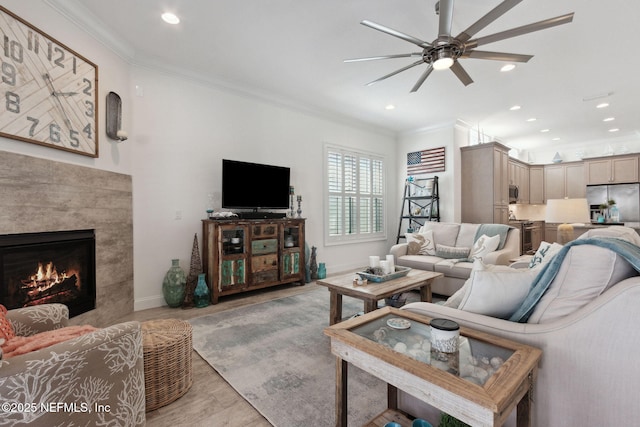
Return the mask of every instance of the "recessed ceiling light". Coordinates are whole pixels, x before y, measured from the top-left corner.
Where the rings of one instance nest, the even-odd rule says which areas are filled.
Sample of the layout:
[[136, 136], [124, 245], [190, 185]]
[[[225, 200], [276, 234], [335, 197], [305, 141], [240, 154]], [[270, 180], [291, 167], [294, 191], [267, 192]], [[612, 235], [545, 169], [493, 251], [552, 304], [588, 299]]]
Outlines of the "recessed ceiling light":
[[618, 132], [619, 130], [619, 128], [613, 128], [608, 130], [610, 131], [608, 132]]
[[515, 111], [521, 109], [521, 106], [517, 105], [515, 105], [510, 108], [511, 111]]
[[385, 106], [386, 111], [387, 110], [391, 110], [395, 109], [395, 105], [389, 104]]
[[613, 117], [608, 117], [602, 120], [605, 122], [608, 122], [613, 121], [616, 119]]
[[605, 108], [609, 106], [609, 104], [605, 102], [606, 103], [601, 103], [596, 106], [596, 108]]
[[550, 131], [550, 129], [544, 129], [540, 130], [541, 133], [545, 133]]
[[537, 120], [535, 117], [533, 117], [526, 120], [528, 122], [533, 122]]
[[162, 19], [167, 23], [174, 25], [179, 23], [180, 19], [174, 14], [169, 12], [164, 12], [161, 16]]
[[512, 70], [515, 69], [516, 66], [513, 64], [507, 64], [502, 67], [501, 67], [500, 71], [503, 72], [507, 72]]
[[558, 141], [561, 139], [559, 137], [556, 137], [552, 138], [552, 141]]

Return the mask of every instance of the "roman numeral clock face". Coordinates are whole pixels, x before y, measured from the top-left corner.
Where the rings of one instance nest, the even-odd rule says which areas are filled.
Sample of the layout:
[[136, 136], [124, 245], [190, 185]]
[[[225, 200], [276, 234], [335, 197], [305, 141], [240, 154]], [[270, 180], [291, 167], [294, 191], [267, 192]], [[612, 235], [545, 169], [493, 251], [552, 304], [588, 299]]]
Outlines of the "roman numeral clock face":
[[16, 139], [56, 148], [92, 157], [98, 157], [97, 112], [98, 66], [0, 6], [0, 136]]

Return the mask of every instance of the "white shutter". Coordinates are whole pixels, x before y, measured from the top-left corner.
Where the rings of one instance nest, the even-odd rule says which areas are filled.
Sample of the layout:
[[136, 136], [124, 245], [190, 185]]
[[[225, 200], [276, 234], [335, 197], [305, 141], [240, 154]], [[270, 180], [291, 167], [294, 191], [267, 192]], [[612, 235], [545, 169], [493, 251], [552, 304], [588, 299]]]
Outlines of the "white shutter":
[[360, 240], [385, 239], [384, 210], [384, 162], [381, 157], [336, 147], [326, 146], [325, 151], [326, 155], [325, 218], [325, 238], [327, 243], [347, 242]]

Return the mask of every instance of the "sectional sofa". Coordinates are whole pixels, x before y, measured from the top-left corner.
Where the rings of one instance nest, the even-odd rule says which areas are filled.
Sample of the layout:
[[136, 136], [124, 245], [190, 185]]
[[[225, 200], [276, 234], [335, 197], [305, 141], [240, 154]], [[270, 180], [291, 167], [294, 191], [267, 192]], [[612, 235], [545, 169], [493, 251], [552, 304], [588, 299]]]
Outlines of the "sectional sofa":
[[[416, 233], [407, 235], [407, 242], [394, 245], [389, 252], [394, 255], [396, 265], [418, 269], [443, 273], [444, 277], [435, 280], [432, 286], [432, 293], [448, 296], [452, 295], [461, 288], [470, 275], [473, 265], [472, 250], [478, 247], [479, 239], [483, 234], [492, 237], [502, 234], [500, 244], [496, 249], [480, 255], [485, 264], [508, 265], [512, 260], [520, 255], [520, 229], [496, 224], [447, 223], [441, 222], [428, 222]], [[416, 240], [422, 243], [422, 250], [416, 247]]]
[[[493, 296], [484, 293], [484, 304], [475, 303], [476, 312], [455, 308], [458, 303], [443, 305], [419, 302], [408, 304], [402, 308], [434, 318], [444, 318], [452, 320], [463, 326], [530, 345], [542, 349], [542, 356], [534, 389], [532, 406], [533, 426], [611, 426], [636, 425], [640, 419], [640, 407], [637, 403], [640, 374], [640, 364], [633, 362], [640, 349], [640, 311], [637, 307], [640, 303], [640, 238], [634, 230], [623, 227], [611, 227], [607, 229], [592, 230], [564, 247], [539, 270], [516, 272], [498, 268], [490, 269], [484, 275], [493, 275], [494, 281], [484, 281], [496, 285]], [[504, 288], [497, 285], [515, 286], [504, 279], [504, 275], [519, 276], [531, 278], [524, 302], [513, 307], [504, 319], [478, 313], [477, 307], [486, 306], [500, 299]], [[399, 398], [400, 408], [416, 416], [436, 421], [440, 415], [437, 410], [401, 391]], [[472, 279], [465, 286], [468, 297], [477, 282], [475, 270]], [[545, 276], [548, 282], [543, 292], [536, 288]], [[505, 425], [516, 426], [515, 410]], [[622, 251], [616, 249], [617, 240], [625, 241]]]

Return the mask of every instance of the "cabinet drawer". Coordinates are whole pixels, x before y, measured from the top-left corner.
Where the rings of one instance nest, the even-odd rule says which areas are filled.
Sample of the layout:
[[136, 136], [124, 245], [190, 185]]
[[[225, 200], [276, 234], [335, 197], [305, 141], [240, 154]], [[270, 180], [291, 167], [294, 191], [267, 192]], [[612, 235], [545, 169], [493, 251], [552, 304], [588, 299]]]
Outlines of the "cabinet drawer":
[[278, 224], [257, 224], [252, 227], [252, 234], [254, 238], [277, 237], [278, 235]]
[[257, 255], [268, 254], [277, 252], [278, 244], [278, 239], [265, 239], [263, 240], [254, 240], [251, 242], [252, 248], [252, 254]]
[[264, 271], [253, 274], [253, 277], [252, 284], [255, 285], [262, 283], [273, 282], [277, 282], [278, 280], [278, 274], [276, 270], [271, 270], [273, 271]]
[[270, 254], [268, 255], [255, 256], [251, 258], [251, 263], [252, 273], [271, 270], [275, 270], [277, 275], [278, 263], [278, 259], [277, 254]]

